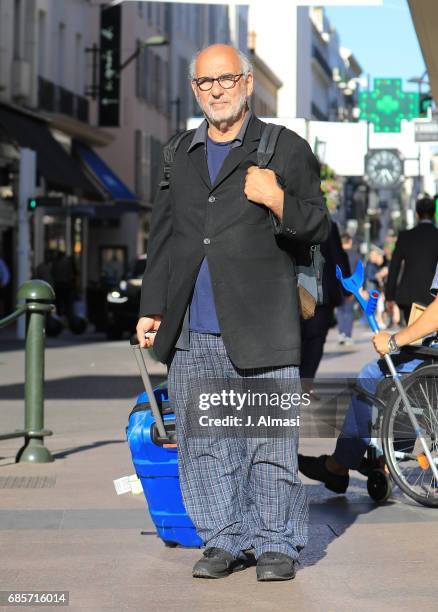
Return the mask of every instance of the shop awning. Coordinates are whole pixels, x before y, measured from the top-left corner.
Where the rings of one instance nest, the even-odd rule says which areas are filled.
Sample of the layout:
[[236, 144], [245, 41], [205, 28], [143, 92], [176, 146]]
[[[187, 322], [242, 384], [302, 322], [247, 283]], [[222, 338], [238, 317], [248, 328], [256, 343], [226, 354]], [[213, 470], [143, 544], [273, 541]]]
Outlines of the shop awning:
[[101, 157], [89, 147], [83, 143], [75, 142], [74, 150], [85, 165], [87, 169], [99, 182], [108, 194], [110, 199], [117, 202], [137, 202], [138, 198], [119, 178]]
[[36, 117], [31, 114], [23, 113], [8, 106], [0, 104], [0, 128], [10, 140], [15, 141], [21, 148], [28, 148], [36, 151], [38, 172], [46, 179], [50, 186], [64, 192], [77, 194], [95, 200], [102, 201], [105, 197], [86, 176], [77, 160], [70, 156], [51, 134], [47, 122]]

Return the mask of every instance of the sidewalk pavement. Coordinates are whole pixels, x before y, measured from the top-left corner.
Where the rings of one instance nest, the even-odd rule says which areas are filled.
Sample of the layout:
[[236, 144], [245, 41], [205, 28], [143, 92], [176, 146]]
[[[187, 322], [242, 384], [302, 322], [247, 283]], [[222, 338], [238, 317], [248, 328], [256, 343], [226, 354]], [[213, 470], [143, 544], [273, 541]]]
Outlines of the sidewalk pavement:
[[[70, 594], [69, 610], [102, 611], [230, 612], [234, 610], [332, 612], [347, 610], [402, 611], [420, 607], [423, 612], [436, 610], [435, 562], [438, 537], [438, 511], [420, 507], [397, 493], [388, 505], [378, 507], [368, 498], [363, 477], [354, 473], [348, 495], [340, 497], [309, 481], [308, 491], [311, 511], [310, 542], [303, 554], [296, 580], [282, 583], [256, 583], [255, 567], [222, 580], [194, 580], [190, 569], [201, 553], [199, 549], [166, 548], [155, 534], [143, 496], [116, 495], [112, 480], [134, 472], [124, 434], [128, 415], [142, 386], [128, 342], [106, 342], [96, 335], [49, 339], [46, 354], [46, 426], [55, 433], [45, 441], [56, 460], [51, 464], [35, 465], [13, 463], [22, 439], [0, 441], [0, 506], [1, 590], [67, 590]], [[3, 433], [23, 426], [23, 343], [3, 336], [0, 357], [0, 411]], [[320, 373], [323, 377], [353, 375], [374, 355], [370, 343], [371, 334], [356, 326], [356, 347], [338, 350], [335, 331], [331, 331]], [[333, 449], [334, 439], [301, 439], [301, 452], [315, 454]], [[165, 374], [162, 365], [149, 363], [156, 383]]]

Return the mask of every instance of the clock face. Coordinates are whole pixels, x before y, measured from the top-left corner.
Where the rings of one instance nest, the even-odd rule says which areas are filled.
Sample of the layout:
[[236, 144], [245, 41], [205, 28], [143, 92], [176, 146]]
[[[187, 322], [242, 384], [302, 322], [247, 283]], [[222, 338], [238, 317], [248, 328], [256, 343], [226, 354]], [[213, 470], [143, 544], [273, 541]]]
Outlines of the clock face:
[[398, 155], [394, 152], [389, 150], [379, 150], [368, 155], [366, 162], [366, 173], [368, 176], [370, 184], [373, 186], [381, 188], [389, 188], [397, 184], [400, 179], [403, 170], [402, 166], [402, 162]]

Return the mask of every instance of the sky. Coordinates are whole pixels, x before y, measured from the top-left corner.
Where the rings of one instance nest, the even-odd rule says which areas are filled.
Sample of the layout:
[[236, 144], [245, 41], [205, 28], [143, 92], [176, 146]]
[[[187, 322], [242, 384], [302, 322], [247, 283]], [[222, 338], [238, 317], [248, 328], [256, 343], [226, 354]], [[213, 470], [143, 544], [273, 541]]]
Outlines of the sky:
[[[408, 6], [407, 0], [384, 0], [382, 6], [346, 7], [325, 7], [326, 13], [331, 24], [338, 32], [342, 46], [351, 49], [363, 70], [363, 76], [370, 75], [372, 80], [376, 78], [402, 78], [404, 91], [418, 91], [418, 85], [406, 83], [408, 78], [421, 76], [424, 72], [425, 67]], [[427, 86], [423, 85], [422, 91], [427, 91]]]

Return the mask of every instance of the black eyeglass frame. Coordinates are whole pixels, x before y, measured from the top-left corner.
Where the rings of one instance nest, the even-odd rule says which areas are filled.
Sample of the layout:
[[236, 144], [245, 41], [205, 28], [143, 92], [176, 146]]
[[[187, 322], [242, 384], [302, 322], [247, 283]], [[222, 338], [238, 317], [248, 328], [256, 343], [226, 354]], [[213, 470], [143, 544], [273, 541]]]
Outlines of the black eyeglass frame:
[[[216, 78], [206, 77], [201, 77], [197, 79], [192, 79], [192, 82], [195, 83], [198, 88], [202, 91], [210, 91], [213, 86], [216, 80], [222, 88], [226, 90], [234, 88], [240, 79], [246, 73], [240, 73], [238, 74], [223, 74]], [[221, 84], [221, 80], [232, 80], [233, 84], [229, 87], [224, 87], [222, 83]], [[211, 86], [207, 89], [202, 89], [198, 81], [203, 81], [202, 85], [210, 82]]]

